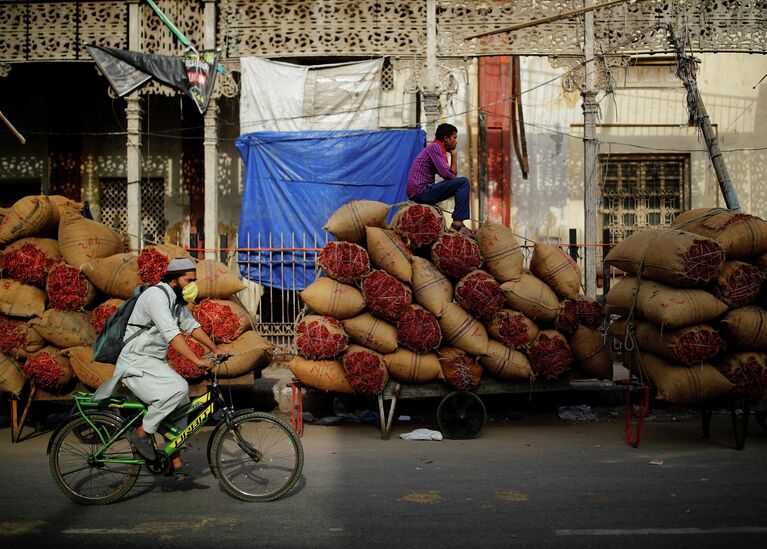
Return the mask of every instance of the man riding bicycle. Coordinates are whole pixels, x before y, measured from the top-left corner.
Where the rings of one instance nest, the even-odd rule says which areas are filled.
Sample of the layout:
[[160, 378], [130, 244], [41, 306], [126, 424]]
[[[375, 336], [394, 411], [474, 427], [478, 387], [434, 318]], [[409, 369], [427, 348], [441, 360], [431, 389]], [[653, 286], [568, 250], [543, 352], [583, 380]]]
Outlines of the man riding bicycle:
[[[201, 368], [208, 369], [214, 365], [211, 360], [198, 357], [187, 343], [181, 330], [188, 333], [215, 354], [219, 354], [217, 346], [196, 321], [185, 305], [197, 297], [196, 268], [191, 259], [174, 259], [170, 263], [161, 282], [143, 291], [137, 301], [128, 323], [123, 340], [127, 342], [123, 348], [116, 363], [114, 375], [97, 389], [92, 400], [104, 400], [111, 396], [120, 381], [139, 399], [148, 405], [148, 410], [143, 419], [143, 425], [127, 435], [144, 458], [151, 460], [156, 458], [152, 438], [162, 420], [176, 409], [189, 403], [188, 383], [167, 364], [166, 357], [169, 347]], [[188, 472], [182, 470], [183, 463], [178, 452], [172, 456], [171, 463], [178, 476], [188, 476]], [[186, 417], [182, 417], [175, 425], [182, 429], [186, 424]]]

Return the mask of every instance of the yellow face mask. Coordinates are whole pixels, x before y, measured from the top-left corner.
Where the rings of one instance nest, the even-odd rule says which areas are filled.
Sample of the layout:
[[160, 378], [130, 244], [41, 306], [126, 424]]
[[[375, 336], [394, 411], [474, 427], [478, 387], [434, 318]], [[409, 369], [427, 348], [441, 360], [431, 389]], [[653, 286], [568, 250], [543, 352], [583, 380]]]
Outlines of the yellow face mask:
[[192, 282], [184, 287], [182, 291], [182, 296], [184, 300], [189, 303], [195, 301], [199, 293], [199, 289], [196, 282]]

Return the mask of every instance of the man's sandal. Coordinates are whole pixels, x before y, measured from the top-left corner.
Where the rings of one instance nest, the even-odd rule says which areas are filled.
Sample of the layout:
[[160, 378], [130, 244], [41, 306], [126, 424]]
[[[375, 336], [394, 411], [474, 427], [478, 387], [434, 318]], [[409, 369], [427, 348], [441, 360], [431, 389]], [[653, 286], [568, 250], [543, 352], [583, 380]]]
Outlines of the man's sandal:
[[170, 475], [173, 479], [178, 481], [191, 480], [193, 477], [192, 473], [191, 468], [186, 462], [177, 468], [173, 468]]
[[468, 228], [464, 224], [457, 228], [455, 225], [451, 225], [451, 229], [459, 234], [473, 239], [476, 235], [476, 231]]

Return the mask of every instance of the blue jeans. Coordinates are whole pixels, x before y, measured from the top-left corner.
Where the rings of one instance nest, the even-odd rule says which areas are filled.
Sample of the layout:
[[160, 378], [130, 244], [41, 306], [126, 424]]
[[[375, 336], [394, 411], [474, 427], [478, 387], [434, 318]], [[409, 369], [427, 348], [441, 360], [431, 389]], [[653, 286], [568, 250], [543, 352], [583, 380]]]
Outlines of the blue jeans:
[[469, 218], [469, 205], [470, 183], [468, 178], [464, 177], [457, 177], [452, 179], [444, 180], [438, 183], [431, 185], [425, 190], [409, 198], [417, 203], [434, 205], [451, 197], [455, 197], [455, 205], [452, 217], [454, 221], [463, 221]]

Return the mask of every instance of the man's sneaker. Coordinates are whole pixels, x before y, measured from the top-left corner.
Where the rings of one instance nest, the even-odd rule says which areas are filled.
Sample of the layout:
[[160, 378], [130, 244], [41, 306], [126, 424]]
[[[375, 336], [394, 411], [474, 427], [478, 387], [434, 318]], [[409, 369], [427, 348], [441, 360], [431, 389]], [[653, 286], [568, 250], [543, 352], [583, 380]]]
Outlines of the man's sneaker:
[[137, 450], [145, 459], [154, 460], [156, 456], [152, 439], [150, 435], [146, 434], [142, 436], [138, 434], [134, 431], [127, 434], [127, 437], [133, 444]]

